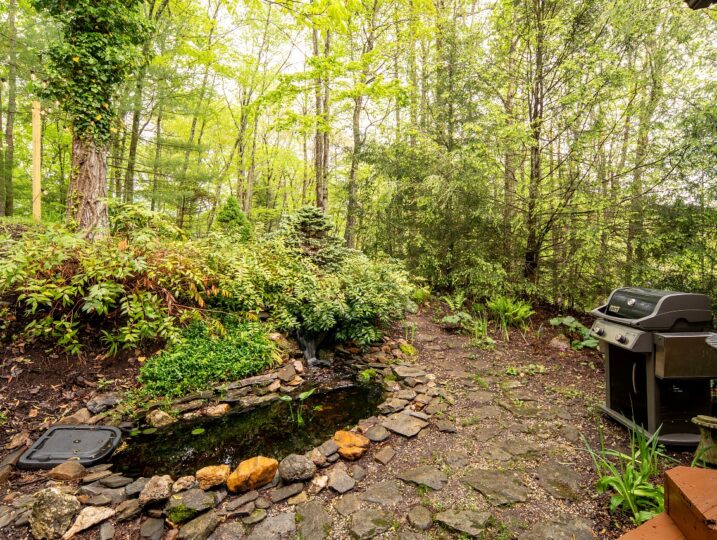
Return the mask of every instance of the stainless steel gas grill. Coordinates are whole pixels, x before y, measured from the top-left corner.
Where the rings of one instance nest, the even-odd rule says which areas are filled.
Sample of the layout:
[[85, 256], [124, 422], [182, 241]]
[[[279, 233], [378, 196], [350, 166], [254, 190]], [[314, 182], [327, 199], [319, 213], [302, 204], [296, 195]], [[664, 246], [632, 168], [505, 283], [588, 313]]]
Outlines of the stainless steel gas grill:
[[590, 333], [600, 341], [600, 350], [605, 355], [606, 400], [603, 411], [628, 427], [639, 426], [651, 434], [661, 427], [659, 441], [671, 445], [693, 446], [699, 442], [699, 430], [691, 421], [694, 416], [711, 414], [711, 379], [717, 378], [717, 351], [705, 342], [712, 335], [713, 321], [710, 298], [706, 295], [635, 288], [621, 288], [612, 292], [606, 304], [592, 311], [596, 319]]

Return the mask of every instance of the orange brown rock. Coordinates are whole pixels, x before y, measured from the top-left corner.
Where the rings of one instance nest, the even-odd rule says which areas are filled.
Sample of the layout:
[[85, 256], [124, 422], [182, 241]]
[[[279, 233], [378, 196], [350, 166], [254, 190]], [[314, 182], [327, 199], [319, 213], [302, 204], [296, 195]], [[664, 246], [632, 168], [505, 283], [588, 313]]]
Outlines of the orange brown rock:
[[334, 436], [333, 439], [339, 447], [338, 452], [341, 457], [348, 460], [355, 460], [360, 458], [367, 450], [370, 444], [369, 439], [359, 434], [348, 431], [337, 431]]
[[229, 476], [226, 483], [229, 490], [233, 492], [243, 492], [252, 490], [267, 484], [272, 481], [278, 469], [278, 461], [274, 459], [261, 456], [258, 456], [253, 458], [243, 461], [238, 466]]
[[205, 467], [196, 472], [196, 476], [199, 486], [202, 490], [206, 490], [216, 486], [222, 485], [228, 478], [230, 476], [231, 470], [228, 465], [220, 465], [216, 466], [211, 466]]

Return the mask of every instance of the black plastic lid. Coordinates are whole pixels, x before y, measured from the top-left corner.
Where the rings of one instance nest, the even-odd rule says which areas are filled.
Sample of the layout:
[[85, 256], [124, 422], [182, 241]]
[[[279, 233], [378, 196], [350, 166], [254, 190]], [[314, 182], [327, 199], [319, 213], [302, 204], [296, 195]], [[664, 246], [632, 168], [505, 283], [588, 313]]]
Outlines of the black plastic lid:
[[21, 457], [17, 465], [20, 469], [48, 469], [64, 462], [74, 460], [85, 466], [92, 466], [106, 460], [110, 457], [121, 441], [121, 430], [111, 426], [55, 426], [46, 431]]

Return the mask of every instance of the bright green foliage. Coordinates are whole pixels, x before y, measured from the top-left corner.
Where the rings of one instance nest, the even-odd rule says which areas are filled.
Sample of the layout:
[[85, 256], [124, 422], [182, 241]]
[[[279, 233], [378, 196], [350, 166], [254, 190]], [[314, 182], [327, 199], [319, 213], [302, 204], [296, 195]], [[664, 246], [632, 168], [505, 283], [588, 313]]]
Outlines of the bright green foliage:
[[26, 331], [32, 335], [49, 337], [73, 353], [80, 349], [81, 333], [93, 328], [102, 330], [102, 338], [112, 352], [136, 346], [147, 340], [172, 339], [185, 321], [205, 317], [214, 310], [257, 318], [260, 312], [268, 312], [270, 324], [283, 331], [298, 330], [365, 345], [379, 339], [382, 329], [391, 321], [401, 317], [412, 290], [406, 274], [391, 260], [372, 261], [358, 252], [346, 252], [341, 264], [332, 271], [315, 266], [308, 257], [285, 245], [281, 237], [238, 244], [233, 236], [213, 235], [197, 240], [186, 240], [169, 236], [153, 235], [149, 230], [133, 228], [145, 219], [130, 206], [128, 214], [118, 215], [114, 225], [128, 234], [93, 243], [61, 229], [32, 229], [18, 237], [0, 236], [0, 298], [11, 300], [17, 316], [27, 321]]
[[230, 234], [235, 235], [242, 241], [246, 241], [250, 239], [252, 235], [252, 231], [251, 224], [242, 210], [239, 203], [235, 197], [229, 197], [217, 214], [217, 220], [224, 231]]
[[509, 336], [508, 327], [524, 328], [531, 316], [535, 313], [530, 304], [524, 301], [502, 296], [498, 296], [487, 302], [486, 306], [495, 319], [505, 338], [507, 340]]
[[601, 433], [600, 448], [595, 450], [584, 440], [587, 449], [591, 456], [598, 478], [596, 486], [598, 493], [611, 492], [610, 507], [611, 512], [619, 510], [629, 515], [631, 519], [637, 526], [664, 511], [664, 492], [663, 487], [654, 483], [661, 473], [660, 461], [666, 458], [663, 447], [658, 444], [659, 428], [649, 439], [641, 429], [631, 430], [631, 437], [629, 454], [606, 448]]
[[150, 395], [170, 397], [182, 395], [193, 391], [207, 389], [214, 383], [229, 380], [236, 380], [253, 375], [273, 366], [279, 358], [274, 343], [269, 339], [266, 327], [258, 323], [245, 322], [241, 323], [234, 320], [227, 320], [220, 326], [197, 322], [186, 328], [178, 340], [169, 350], [149, 359], [141, 368], [139, 379], [145, 389]]
[[149, 26], [142, 13], [143, 0], [32, 0], [33, 7], [48, 14], [59, 24], [63, 39], [54, 43], [47, 52], [48, 63], [44, 75], [48, 82], [43, 93], [50, 99], [59, 101], [62, 108], [70, 117], [74, 131], [81, 138], [103, 147], [108, 142], [116, 113], [112, 102], [121, 84], [136, 66], [145, 61], [141, 54], [140, 47], [149, 36]]
[[287, 244], [307, 257], [319, 267], [335, 268], [341, 264], [347, 253], [342, 240], [336, 236], [335, 229], [328, 218], [319, 208], [312, 206], [304, 206], [286, 220], [282, 227], [281, 233]]
[[140, 204], [124, 204], [113, 202], [108, 207], [111, 221], [111, 232], [115, 235], [138, 239], [148, 239], [154, 237], [177, 239], [186, 238], [186, 234], [180, 229], [166, 216], [156, 212], [152, 212]]
[[593, 338], [590, 334], [590, 329], [584, 326], [572, 316], [567, 316], [563, 317], [558, 317], [550, 319], [550, 324], [553, 326], [564, 326], [572, 339], [571, 342], [572, 348], [576, 350], [581, 350], [585, 348], [596, 349], [599, 343], [597, 339]]

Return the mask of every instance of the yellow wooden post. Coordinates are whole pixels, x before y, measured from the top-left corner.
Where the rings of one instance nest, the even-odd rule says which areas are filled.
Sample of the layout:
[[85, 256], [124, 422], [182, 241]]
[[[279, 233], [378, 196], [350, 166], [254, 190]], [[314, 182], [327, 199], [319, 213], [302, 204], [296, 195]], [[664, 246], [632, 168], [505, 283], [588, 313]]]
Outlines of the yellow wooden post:
[[33, 218], [35, 222], [41, 222], [41, 126], [41, 106], [39, 101], [32, 101], [32, 151], [33, 155], [32, 168], [32, 188]]

